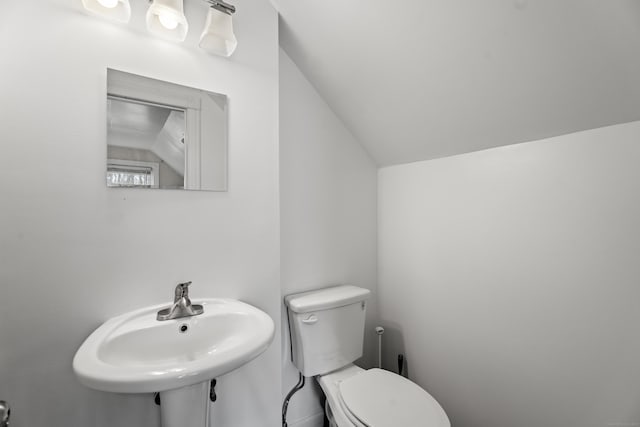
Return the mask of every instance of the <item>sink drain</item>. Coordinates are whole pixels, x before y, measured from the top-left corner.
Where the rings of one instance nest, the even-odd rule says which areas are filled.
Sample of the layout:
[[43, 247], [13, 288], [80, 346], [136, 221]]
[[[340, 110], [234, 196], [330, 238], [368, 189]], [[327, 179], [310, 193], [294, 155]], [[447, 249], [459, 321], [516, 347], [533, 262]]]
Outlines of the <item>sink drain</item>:
[[188, 329], [189, 328], [187, 324], [181, 324], [179, 327], [179, 332], [182, 333], [186, 333]]

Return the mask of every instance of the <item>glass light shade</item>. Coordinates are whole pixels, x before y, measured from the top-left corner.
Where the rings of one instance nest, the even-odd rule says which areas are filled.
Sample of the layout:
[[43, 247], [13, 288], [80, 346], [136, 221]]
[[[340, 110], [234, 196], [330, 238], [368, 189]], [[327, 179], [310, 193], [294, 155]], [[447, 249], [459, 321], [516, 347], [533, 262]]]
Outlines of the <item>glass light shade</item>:
[[153, 34], [166, 39], [180, 42], [185, 40], [188, 30], [188, 24], [183, 11], [183, 0], [154, 0], [147, 11], [146, 18], [147, 29]]
[[102, 5], [107, 8], [113, 8], [117, 6], [118, 4], [118, 0], [98, 0], [98, 2]]
[[233, 31], [232, 15], [220, 11], [214, 8], [209, 8], [209, 10], [204, 30], [200, 38], [199, 47], [208, 52], [223, 56], [228, 57], [233, 53], [237, 46], [237, 40]]
[[126, 23], [129, 22], [131, 15], [131, 10], [129, 0], [81, 0], [86, 10], [96, 15], [117, 21]]

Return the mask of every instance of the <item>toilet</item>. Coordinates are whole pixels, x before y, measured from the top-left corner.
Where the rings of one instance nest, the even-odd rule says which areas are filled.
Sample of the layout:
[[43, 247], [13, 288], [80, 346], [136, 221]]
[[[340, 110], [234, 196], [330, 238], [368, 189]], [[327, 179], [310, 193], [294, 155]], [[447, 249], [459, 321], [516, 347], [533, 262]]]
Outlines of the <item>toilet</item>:
[[366, 289], [347, 285], [341, 285], [308, 292], [290, 295], [285, 297], [290, 327], [293, 363], [305, 377], [315, 377], [326, 397], [325, 411], [331, 427], [450, 427], [449, 419], [439, 403], [428, 393], [412, 381], [388, 371], [377, 368], [366, 370], [354, 365], [354, 361], [362, 356], [366, 306], [370, 291]]

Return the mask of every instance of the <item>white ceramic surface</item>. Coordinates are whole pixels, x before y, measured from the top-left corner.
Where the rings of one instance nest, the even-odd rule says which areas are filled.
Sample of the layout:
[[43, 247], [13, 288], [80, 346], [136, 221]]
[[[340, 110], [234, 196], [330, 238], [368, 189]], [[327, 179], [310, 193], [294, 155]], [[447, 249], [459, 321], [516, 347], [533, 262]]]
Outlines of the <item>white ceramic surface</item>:
[[[110, 319], [95, 330], [80, 347], [73, 360], [73, 368], [81, 383], [91, 388], [109, 392], [132, 393], [156, 392], [183, 387], [206, 381], [229, 372], [252, 360], [267, 349], [274, 336], [274, 322], [267, 314], [248, 304], [233, 299], [195, 299], [192, 303], [204, 305], [203, 315], [166, 321], [156, 321], [157, 311], [170, 305], [164, 304], [137, 310]], [[179, 330], [184, 325], [188, 327], [184, 333]]]

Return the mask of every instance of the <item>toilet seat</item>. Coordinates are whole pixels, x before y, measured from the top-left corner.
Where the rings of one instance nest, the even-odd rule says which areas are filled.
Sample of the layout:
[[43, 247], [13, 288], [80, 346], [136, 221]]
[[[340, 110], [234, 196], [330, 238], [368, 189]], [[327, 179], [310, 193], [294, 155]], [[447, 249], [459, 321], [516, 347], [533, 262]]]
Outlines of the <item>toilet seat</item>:
[[361, 422], [355, 415], [351, 413], [350, 409], [349, 409], [339, 393], [338, 394], [338, 402], [340, 406], [341, 412], [351, 424], [347, 427], [370, 427]]
[[349, 427], [363, 427], [370, 427], [365, 424], [361, 423], [359, 418], [353, 414], [347, 405], [342, 397], [342, 393], [338, 392], [338, 402], [342, 411], [342, 413], [351, 423]]
[[315, 377], [322, 390], [326, 398], [327, 413], [331, 426], [346, 427], [368, 427], [353, 418], [350, 412], [340, 400], [339, 384], [343, 381], [355, 375], [359, 375], [365, 372], [364, 369], [352, 364], [350, 364], [340, 369], [327, 374]]
[[339, 394], [338, 398], [347, 418], [357, 426], [380, 427], [450, 427], [450, 423], [444, 411], [437, 401], [428, 393], [416, 384], [405, 378], [385, 370], [374, 368], [345, 379], [338, 384]]

